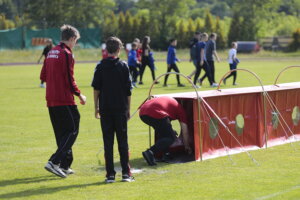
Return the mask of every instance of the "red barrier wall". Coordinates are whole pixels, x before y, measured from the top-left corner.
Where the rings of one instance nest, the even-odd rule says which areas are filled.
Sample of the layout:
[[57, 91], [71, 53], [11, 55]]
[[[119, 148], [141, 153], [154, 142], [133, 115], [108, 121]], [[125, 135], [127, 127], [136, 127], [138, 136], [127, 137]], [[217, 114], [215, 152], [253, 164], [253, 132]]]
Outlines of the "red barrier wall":
[[[271, 142], [283, 141], [293, 134], [287, 131], [285, 124], [270, 102], [266, 99], [265, 110], [262, 87], [250, 87], [245, 88], [226, 89], [219, 91], [199, 91], [198, 93], [209, 105], [220, 118], [224, 124], [228, 127], [233, 136], [225, 129], [208, 108], [202, 103], [200, 105], [200, 126], [199, 128], [198, 105], [197, 96], [195, 92], [160, 95], [158, 96], [172, 96], [180, 102], [186, 110], [188, 116], [191, 139], [190, 143], [194, 146], [195, 160], [205, 159], [216, 155], [220, 152], [224, 152], [224, 145], [230, 149], [235, 149], [240, 148], [240, 144], [244, 147], [264, 147], [264, 145], [275, 145]], [[294, 134], [300, 134], [300, 124], [299, 126], [300, 114], [299, 110], [300, 104], [300, 82], [294, 83], [281, 84], [277, 86], [265, 86], [264, 88], [278, 109], [280, 113]], [[238, 115], [245, 120], [236, 120]], [[237, 125], [237, 122], [244, 122], [244, 128], [241, 126], [243, 123]], [[173, 145], [172, 149], [183, 149]], [[265, 126], [265, 113], [266, 115], [266, 129]], [[283, 124], [284, 128], [279, 124]], [[237, 142], [234, 137], [239, 141]], [[217, 130], [213, 126], [217, 127]]]

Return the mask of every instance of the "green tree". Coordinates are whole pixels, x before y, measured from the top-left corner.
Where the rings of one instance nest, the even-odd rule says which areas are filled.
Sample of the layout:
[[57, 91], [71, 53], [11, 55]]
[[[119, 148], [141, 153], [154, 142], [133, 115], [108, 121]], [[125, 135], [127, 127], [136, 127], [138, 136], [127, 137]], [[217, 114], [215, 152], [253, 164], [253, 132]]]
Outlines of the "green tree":
[[202, 24], [201, 21], [201, 19], [200, 18], [196, 18], [195, 23], [196, 24], [195, 27], [195, 31], [198, 31], [203, 32], [203, 28], [201, 24]]
[[230, 27], [230, 29], [228, 35], [228, 46], [230, 46], [232, 42], [242, 39], [240, 37], [240, 25], [241, 27], [240, 23], [241, 23], [239, 12], [234, 12]]
[[6, 16], [4, 14], [0, 14], [0, 30], [12, 29], [15, 28], [15, 24], [12, 20], [6, 19]]
[[149, 22], [146, 17], [147, 16], [142, 15], [141, 18], [139, 26], [137, 28], [138, 32], [137, 30], [137, 37], [141, 40], [142, 40], [144, 36], [149, 35], [150, 35]]
[[292, 36], [293, 40], [289, 46], [289, 49], [292, 51], [296, 51], [300, 49], [300, 28], [298, 28], [293, 34]]
[[[188, 20], [187, 30], [187, 34], [186, 32], [187, 36], [187, 40], [188, 39], [192, 38], [196, 30], [196, 28], [194, 24], [194, 22], [190, 17]], [[186, 43], [187, 45], [187, 42]]]
[[89, 0], [88, 3], [84, 0], [71, 1], [65, 0], [47, 0], [49, 1], [41, 0], [25, 0], [25, 13], [28, 18], [32, 20], [29, 26], [35, 26], [38, 28], [55, 27], [59, 27], [63, 24], [71, 24], [79, 28], [84, 28], [93, 26], [97, 26], [100, 24], [104, 17], [113, 7], [115, 5], [113, 0]]
[[126, 11], [124, 25], [123, 29], [121, 29], [123, 37], [122, 38], [122, 42], [126, 43], [130, 43], [134, 38], [132, 37], [135, 37], [131, 34], [133, 34], [133, 21], [132, 16], [129, 11]]
[[[234, 31], [230, 31], [230, 37], [228, 37], [230, 43], [233, 39], [237, 38], [240, 40], [256, 40], [260, 27], [260, 21], [262, 20], [266, 20], [272, 17], [271, 13], [278, 9], [278, 8], [280, 4], [280, 0], [256, 0], [252, 1], [246, 0], [233, 0], [235, 1], [234, 6], [234, 15], [239, 15], [239, 20], [240, 20], [238, 24], [240, 30], [235, 33], [233, 32], [238, 30], [234, 29]], [[232, 20], [236, 25], [236, 16], [233, 16], [233, 20]]]
[[103, 23], [102, 24], [102, 35], [104, 40], [111, 36], [116, 36], [118, 32], [118, 23], [117, 18], [112, 10], [104, 19]]
[[220, 23], [220, 19], [218, 16], [216, 19], [216, 29], [215, 33], [216, 31], [217, 37], [216, 44], [219, 49], [225, 49], [226, 47], [226, 43], [225, 39], [224, 32]]
[[164, 49], [167, 45], [166, 40], [173, 34], [171, 31], [170, 26], [173, 22], [174, 19], [176, 21], [181, 17], [187, 16], [189, 9], [196, 2], [193, 0], [139, 0], [138, 4], [140, 8], [144, 8], [149, 9], [149, 13], [151, 21], [152, 22], [158, 23], [158, 31], [160, 32], [159, 37], [160, 37], [159, 48]]
[[215, 30], [213, 20], [211, 13], [208, 11], [207, 11], [205, 19], [204, 30], [205, 32], [210, 33], [214, 32], [214, 28]]
[[124, 38], [124, 34], [123, 30], [128, 27], [125, 27], [125, 17], [123, 12], [120, 12], [118, 18], [118, 37], [122, 40]]
[[137, 38], [139, 35], [138, 31], [140, 26], [140, 19], [138, 17], [134, 16], [133, 18], [133, 22], [131, 30], [132, 34], [132, 39]]
[[186, 40], [187, 30], [186, 28], [183, 20], [180, 20], [179, 24], [177, 29], [176, 38], [178, 42], [178, 48], [183, 48], [185, 47], [187, 42]]

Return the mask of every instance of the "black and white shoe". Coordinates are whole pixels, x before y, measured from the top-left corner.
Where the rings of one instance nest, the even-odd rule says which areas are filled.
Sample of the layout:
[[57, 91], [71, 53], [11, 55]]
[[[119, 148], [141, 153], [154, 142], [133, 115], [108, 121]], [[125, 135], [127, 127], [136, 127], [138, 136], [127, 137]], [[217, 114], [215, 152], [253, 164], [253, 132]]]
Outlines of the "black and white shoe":
[[59, 166], [59, 165], [54, 164], [50, 161], [47, 161], [49, 162], [45, 165], [45, 169], [50, 172], [62, 178], [66, 178], [67, 176], [62, 170]]
[[115, 175], [110, 175], [106, 177], [105, 182], [106, 183], [114, 183], [115, 181]]
[[153, 166], [156, 165], [156, 164], [153, 153], [148, 149], [149, 150], [147, 150], [143, 152], [142, 153], [142, 154], [144, 158], [148, 164], [149, 166]]
[[123, 174], [122, 177], [122, 182], [131, 182], [135, 181], [134, 177], [127, 174]]
[[62, 168], [61, 169], [66, 175], [75, 174], [75, 171], [70, 168], [66, 169]]

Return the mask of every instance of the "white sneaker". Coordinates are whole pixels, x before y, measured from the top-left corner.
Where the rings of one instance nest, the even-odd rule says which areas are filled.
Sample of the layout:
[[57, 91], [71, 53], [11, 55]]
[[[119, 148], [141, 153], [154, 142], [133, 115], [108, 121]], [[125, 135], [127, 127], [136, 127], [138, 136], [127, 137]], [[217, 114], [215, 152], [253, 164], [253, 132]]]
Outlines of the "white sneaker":
[[47, 87], [43, 84], [40, 84], [40, 88], [45, 88]]
[[67, 169], [67, 170], [63, 168], [60, 169], [67, 175], [74, 174], [75, 174], [75, 171], [70, 168]]
[[62, 178], [66, 178], [67, 176], [61, 169], [59, 166], [60, 165], [56, 165], [54, 164], [50, 161], [47, 161], [49, 162], [45, 165], [45, 169], [50, 172]]
[[218, 84], [216, 83], [214, 83], [210, 86], [213, 87], [218, 87]]
[[122, 175], [122, 182], [131, 182], [135, 181], [134, 177], [127, 174], [123, 174], [125, 175]]

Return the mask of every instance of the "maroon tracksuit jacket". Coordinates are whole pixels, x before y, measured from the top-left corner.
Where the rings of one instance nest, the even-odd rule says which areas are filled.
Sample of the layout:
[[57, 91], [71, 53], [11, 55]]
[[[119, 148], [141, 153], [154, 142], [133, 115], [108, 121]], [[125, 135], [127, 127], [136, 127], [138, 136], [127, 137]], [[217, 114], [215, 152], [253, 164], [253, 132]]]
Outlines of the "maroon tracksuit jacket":
[[51, 49], [48, 54], [46, 59], [44, 60], [44, 64], [39, 78], [47, 83], [46, 92], [47, 107], [70, 105], [76, 105], [73, 95], [80, 96], [80, 91], [78, 87], [74, 78], [74, 62], [73, 55], [71, 49], [64, 44], [65, 43], [60, 43], [60, 44]]

